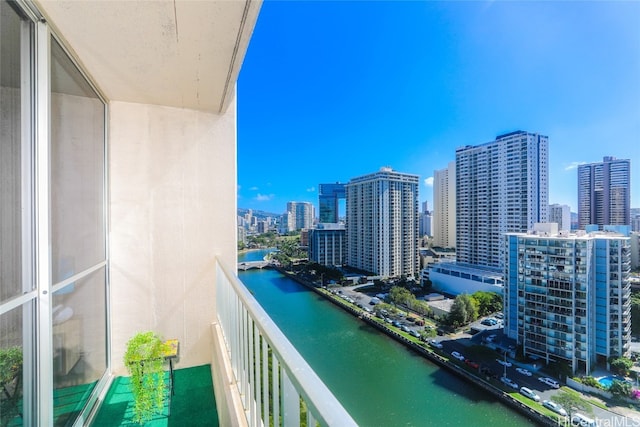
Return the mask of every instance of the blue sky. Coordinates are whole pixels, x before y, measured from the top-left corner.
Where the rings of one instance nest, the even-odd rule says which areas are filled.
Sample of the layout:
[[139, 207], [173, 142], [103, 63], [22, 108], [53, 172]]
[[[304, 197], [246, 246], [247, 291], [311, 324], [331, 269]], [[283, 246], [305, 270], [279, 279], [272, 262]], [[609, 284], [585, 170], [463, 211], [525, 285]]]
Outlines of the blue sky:
[[383, 2], [341, 1], [264, 1], [238, 80], [238, 206], [283, 214], [287, 201], [309, 201], [317, 205], [319, 183], [343, 182], [386, 166], [421, 176], [420, 199], [432, 206], [432, 179], [434, 170], [442, 169], [455, 159], [455, 147], [480, 144], [493, 140], [497, 135], [516, 130], [534, 131], [549, 136], [549, 203], [565, 203], [577, 212], [577, 164], [602, 161], [603, 155], [631, 159], [632, 207], [640, 207], [640, 2], [514, 1]]

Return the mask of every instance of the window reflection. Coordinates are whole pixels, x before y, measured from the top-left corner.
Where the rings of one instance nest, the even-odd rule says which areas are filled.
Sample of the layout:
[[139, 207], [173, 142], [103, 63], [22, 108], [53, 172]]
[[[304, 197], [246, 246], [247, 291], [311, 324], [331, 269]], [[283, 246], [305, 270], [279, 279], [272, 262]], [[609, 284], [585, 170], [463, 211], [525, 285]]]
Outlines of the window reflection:
[[107, 368], [106, 343], [106, 322], [105, 269], [102, 268], [88, 276], [69, 285], [54, 294], [52, 302], [52, 322], [54, 401], [54, 411], [56, 415], [56, 425], [64, 425], [64, 420], [75, 417], [78, 410], [82, 409], [97, 382], [102, 376]]
[[105, 249], [104, 162], [104, 133], [105, 129], [104, 116], [105, 106], [56, 41], [52, 40], [51, 93], [51, 195], [52, 267], [54, 284], [81, 272], [104, 260], [106, 256]]
[[23, 317], [22, 306], [0, 316], [0, 426], [23, 426], [23, 398], [24, 394], [23, 365]]

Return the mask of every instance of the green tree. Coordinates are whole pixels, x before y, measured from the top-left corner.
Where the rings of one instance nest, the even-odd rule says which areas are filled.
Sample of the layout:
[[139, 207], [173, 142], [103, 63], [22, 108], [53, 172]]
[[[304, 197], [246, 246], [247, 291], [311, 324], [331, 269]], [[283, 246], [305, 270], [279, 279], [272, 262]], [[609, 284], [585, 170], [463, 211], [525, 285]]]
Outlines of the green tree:
[[428, 339], [436, 337], [437, 333], [435, 329], [431, 327], [426, 327], [419, 331], [421, 341], [427, 341]]
[[469, 315], [467, 311], [467, 306], [463, 300], [459, 297], [462, 295], [458, 295], [455, 299], [453, 303], [450, 311], [447, 317], [447, 323], [455, 327], [458, 327], [467, 323], [467, 320]]
[[611, 371], [615, 373], [623, 376], [627, 376], [630, 370], [633, 366], [633, 361], [628, 358], [623, 357], [610, 358], [610, 367]]
[[411, 301], [411, 299], [415, 299], [415, 297], [408, 289], [398, 286], [393, 286], [389, 292], [389, 298], [391, 302], [397, 305], [408, 305], [407, 303]]
[[472, 294], [471, 297], [476, 304], [479, 318], [502, 310], [503, 304], [502, 296], [495, 292], [477, 291]]
[[478, 317], [478, 313], [477, 306], [474, 300], [467, 294], [462, 294], [458, 296], [463, 300], [467, 312], [467, 316], [466, 323], [469, 323], [476, 320]]
[[431, 316], [432, 312], [432, 310], [430, 306], [424, 301], [416, 300], [413, 309], [415, 311], [419, 314], [425, 316]]
[[633, 389], [632, 385], [625, 381], [613, 380], [613, 381], [609, 389], [609, 391], [615, 396], [613, 397], [622, 398], [631, 396]]
[[555, 395], [550, 399], [564, 407], [570, 417], [577, 412], [583, 412], [587, 414], [592, 414], [593, 412], [590, 404], [582, 398], [578, 394], [574, 392], [561, 391]]

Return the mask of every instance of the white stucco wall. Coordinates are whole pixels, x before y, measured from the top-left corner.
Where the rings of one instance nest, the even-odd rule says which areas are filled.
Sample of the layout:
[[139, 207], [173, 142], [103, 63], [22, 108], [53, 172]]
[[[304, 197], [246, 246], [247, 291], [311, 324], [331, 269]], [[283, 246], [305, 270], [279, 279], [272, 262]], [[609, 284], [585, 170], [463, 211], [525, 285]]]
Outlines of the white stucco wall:
[[455, 277], [432, 271], [429, 272], [429, 277], [432, 282], [433, 289], [439, 291], [452, 295], [458, 295], [463, 293], [472, 294], [477, 291], [492, 292], [503, 294], [503, 286], [484, 283], [458, 277]]
[[109, 133], [110, 215], [112, 362], [116, 374], [123, 373], [122, 358], [127, 340], [137, 331], [154, 330], [166, 338], [178, 338], [180, 342], [179, 368], [212, 362], [211, 324], [215, 319], [215, 256], [232, 269], [236, 261], [236, 109], [235, 99], [225, 114], [219, 115], [184, 109], [120, 102], [110, 103]]

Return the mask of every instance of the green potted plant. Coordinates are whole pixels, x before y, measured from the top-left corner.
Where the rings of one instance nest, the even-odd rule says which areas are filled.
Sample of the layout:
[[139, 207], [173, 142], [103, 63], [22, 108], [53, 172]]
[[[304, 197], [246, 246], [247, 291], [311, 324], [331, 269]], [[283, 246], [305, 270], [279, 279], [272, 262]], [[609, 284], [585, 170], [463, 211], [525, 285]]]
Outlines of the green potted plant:
[[159, 336], [152, 332], [141, 332], [132, 337], [128, 342], [124, 358], [124, 362], [129, 372], [132, 393], [134, 398], [134, 422], [143, 423], [152, 418], [152, 414], [162, 412], [166, 391], [163, 368], [167, 347]]

